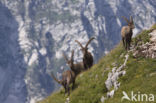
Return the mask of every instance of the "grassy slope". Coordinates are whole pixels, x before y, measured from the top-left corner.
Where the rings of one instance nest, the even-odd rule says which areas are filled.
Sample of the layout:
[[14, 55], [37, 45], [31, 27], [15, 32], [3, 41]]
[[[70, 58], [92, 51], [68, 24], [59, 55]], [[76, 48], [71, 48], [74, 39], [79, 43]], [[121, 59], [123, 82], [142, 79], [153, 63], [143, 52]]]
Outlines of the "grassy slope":
[[[126, 54], [120, 42], [120, 44], [112, 50], [109, 54], [104, 57], [96, 64], [89, 70], [80, 74], [76, 80], [76, 85], [75, 89], [71, 92], [70, 99], [70, 103], [101, 103], [100, 99], [102, 96], [106, 96], [107, 88], [106, 90], [105, 83], [106, 78], [107, 80], [108, 73], [112, 68], [114, 64], [119, 67], [123, 62], [125, 58], [125, 57], [120, 55], [124, 55]], [[156, 73], [156, 60], [150, 58], [146, 59], [141, 57], [137, 58], [133, 58], [130, 52], [129, 54], [130, 56], [128, 60], [127, 65], [124, 69], [126, 69], [126, 75], [120, 78], [121, 86], [115, 93], [114, 97], [106, 100], [106, 103], [121, 103], [122, 93], [122, 91], [126, 91], [129, 95], [132, 90], [137, 93], [139, 91], [142, 93], [151, 93], [156, 94], [156, 81], [155, 83], [156, 78], [156, 74], [150, 76], [151, 73]], [[67, 96], [64, 95], [64, 91], [65, 90], [61, 89], [57, 92], [48, 97], [44, 100], [39, 102], [40, 103], [65, 103]], [[135, 38], [141, 38], [144, 42], [150, 41], [147, 39], [149, 39], [147, 35], [150, 31], [145, 31]], [[123, 103], [128, 103], [130, 102], [125, 100]], [[156, 25], [152, 27], [156, 29]], [[135, 41], [137, 39], [133, 39], [135, 43]]]

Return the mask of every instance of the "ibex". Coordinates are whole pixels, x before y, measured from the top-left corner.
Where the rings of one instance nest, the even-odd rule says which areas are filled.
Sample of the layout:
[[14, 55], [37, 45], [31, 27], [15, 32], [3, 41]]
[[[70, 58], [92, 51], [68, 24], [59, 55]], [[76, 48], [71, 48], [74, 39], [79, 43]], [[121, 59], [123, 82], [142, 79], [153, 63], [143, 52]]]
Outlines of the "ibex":
[[85, 69], [89, 69], [93, 64], [93, 58], [92, 54], [88, 51], [88, 46], [90, 42], [94, 39], [96, 39], [94, 37], [90, 38], [90, 39], [86, 44], [84, 48], [81, 43], [77, 40], [74, 41], [76, 42], [80, 45], [82, 53], [83, 53], [83, 61]]
[[[76, 76], [75, 72], [71, 69], [71, 70], [64, 71], [62, 74], [62, 80], [58, 80], [53, 74], [52, 72], [51, 74], [52, 78], [57, 82], [63, 86], [65, 90], [65, 92], [66, 94], [68, 90], [68, 95], [70, 95], [70, 84], [72, 84], [72, 88], [74, 88], [74, 87]], [[74, 51], [72, 51], [71, 57], [70, 61], [67, 61], [70, 63], [70, 67], [73, 67], [73, 59]]]
[[122, 16], [122, 17], [128, 24], [128, 26], [123, 26], [121, 30], [121, 34], [124, 48], [127, 50], [131, 49], [130, 48], [131, 39], [133, 34], [133, 31], [132, 30], [136, 27], [134, 25], [132, 16], [130, 16], [130, 22], [126, 17]]
[[74, 56], [73, 54], [71, 59], [70, 61], [64, 53], [63, 55], [65, 59], [67, 64], [70, 68], [75, 74], [76, 76], [80, 73], [85, 70], [84, 63], [83, 62], [73, 63], [74, 61], [73, 62]]

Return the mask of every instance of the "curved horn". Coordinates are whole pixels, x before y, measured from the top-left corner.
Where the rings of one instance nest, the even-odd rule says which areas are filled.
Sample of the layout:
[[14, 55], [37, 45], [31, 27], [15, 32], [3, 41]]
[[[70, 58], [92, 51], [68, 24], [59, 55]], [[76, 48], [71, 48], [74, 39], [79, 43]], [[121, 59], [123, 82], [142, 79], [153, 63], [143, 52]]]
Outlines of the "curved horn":
[[122, 16], [122, 17], [129, 25], [129, 21], [126, 17]]
[[71, 57], [71, 61], [73, 64], [74, 56], [74, 50], [72, 50]]
[[63, 53], [63, 56], [66, 62], [68, 62], [69, 61], [66, 55]]
[[134, 17], [130, 16], [130, 22], [133, 22], [133, 18]]
[[57, 79], [54, 75], [52, 71], [51, 76], [57, 83], [58, 83], [62, 85], [62, 81]]
[[77, 42], [80, 46], [83, 50], [84, 48], [81, 43], [77, 40], [74, 41]]
[[71, 67], [70, 67], [73, 71], [74, 61], [74, 50], [72, 50], [71, 57]]
[[91, 38], [90, 39], [87, 43], [85, 47], [86, 48], [87, 48], [90, 42], [94, 39], [96, 38], [93, 37]]

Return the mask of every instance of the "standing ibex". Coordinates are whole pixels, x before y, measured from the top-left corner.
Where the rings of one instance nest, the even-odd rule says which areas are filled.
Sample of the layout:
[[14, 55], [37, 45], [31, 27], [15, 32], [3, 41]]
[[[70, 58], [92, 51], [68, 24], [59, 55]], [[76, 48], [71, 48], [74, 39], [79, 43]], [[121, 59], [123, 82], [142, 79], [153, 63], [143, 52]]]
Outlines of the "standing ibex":
[[72, 55], [72, 59], [70, 61], [64, 53], [63, 55], [67, 63], [70, 68], [75, 74], [76, 76], [80, 73], [85, 70], [84, 63], [83, 62], [73, 63], [74, 61], [73, 62], [74, 55]]
[[128, 24], [128, 26], [123, 26], [121, 30], [121, 34], [123, 43], [123, 45], [127, 51], [128, 49], [129, 51], [130, 47], [131, 40], [133, 33], [133, 31], [131, 31], [135, 28], [134, 25], [132, 16], [130, 16], [130, 22], [126, 17], [122, 16], [122, 17]]
[[77, 40], [74, 41], [76, 42], [80, 45], [82, 53], [83, 53], [83, 61], [85, 68], [85, 69], [89, 69], [93, 64], [93, 58], [92, 54], [88, 51], [88, 46], [90, 42], [94, 39], [96, 38], [93, 37], [91, 38], [90, 39], [85, 46], [84, 48], [81, 43]]
[[[74, 87], [76, 76], [75, 71], [74, 73], [73, 69], [65, 71], [62, 73], [62, 80], [58, 80], [53, 74], [52, 72], [51, 74], [52, 78], [57, 82], [63, 86], [65, 90], [65, 94], [68, 90], [68, 96], [70, 93], [70, 84], [72, 84], [72, 88], [74, 88]], [[73, 59], [74, 51], [72, 51], [71, 58], [68, 62], [69, 62], [71, 68], [72, 66], [73, 68]]]

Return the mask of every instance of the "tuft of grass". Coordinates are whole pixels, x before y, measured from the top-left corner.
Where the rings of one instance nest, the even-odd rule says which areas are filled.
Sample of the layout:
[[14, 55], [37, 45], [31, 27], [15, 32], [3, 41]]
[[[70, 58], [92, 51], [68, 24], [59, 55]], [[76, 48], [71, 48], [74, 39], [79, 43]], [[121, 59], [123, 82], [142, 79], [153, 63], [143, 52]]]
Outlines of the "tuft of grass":
[[39, 103], [64, 103], [66, 99], [66, 95], [65, 97], [63, 90], [61, 90], [59, 91], [54, 93], [50, 96], [46, 98], [42, 101], [36, 102]]
[[156, 29], [156, 24], [155, 24], [150, 28], [152, 29]]
[[156, 24], [155, 24], [148, 30], [144, 30], [138, 34], [134, 39], [133, 37], [133, 43], [136, 47], [136, 45], [140, 45], [144, 44], [148, 42], [150, 42], [150, 35], [147, 35], [150, 33], [154, 30], [156, 29]]
[[145, 44], [146, 43], [150, 41], [150, 36], [148, 34], [152, 31], [150, 30], [143, 30], [142, 32], [138, 34], [134, 39], [133, 37], [133, 41], [134, 45], [138, 45], [136, 44], [141, 43], [139, 45]]

